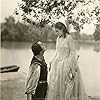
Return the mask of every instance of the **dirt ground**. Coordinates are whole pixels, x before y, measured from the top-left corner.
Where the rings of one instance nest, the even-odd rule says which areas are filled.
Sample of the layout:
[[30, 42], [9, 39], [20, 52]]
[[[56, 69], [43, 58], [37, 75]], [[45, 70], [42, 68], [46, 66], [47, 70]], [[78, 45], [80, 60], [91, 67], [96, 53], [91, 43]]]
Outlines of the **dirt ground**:
[[[23, 75], [19, 73], [12, 73], [14, 74], [10, 73], [8, 75], [6, 74], [1, 74], [1, 79], [0, 77], [1, 83], [0, 82], [1, 90], [1, 98], [0, 96], [1, 100], [26, 100], [25, 89], [25, 79], [26, 81], [25, 75]], [[94, 97], [89, 97], [89, 100], [100, 100], [100, 98]]]

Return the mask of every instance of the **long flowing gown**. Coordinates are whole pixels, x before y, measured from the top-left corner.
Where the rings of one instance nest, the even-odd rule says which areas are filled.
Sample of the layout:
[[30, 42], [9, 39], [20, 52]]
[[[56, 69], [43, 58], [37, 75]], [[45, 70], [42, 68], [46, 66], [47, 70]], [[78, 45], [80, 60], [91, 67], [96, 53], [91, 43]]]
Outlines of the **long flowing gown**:
[[71, 35], [68, 35], [67, 37], [63, 39], [61, 38], [57, 38], [56, 47], [56, 55], [53, 60], [51, 64], [51, 68], [50, 72], [49, 83], [46, 99], [47, 100], [87, 100], [87, 96], [83, 83], [80, 72], [77, 62], [77, 59], [74, 47], [73, 39], [72, 39]]

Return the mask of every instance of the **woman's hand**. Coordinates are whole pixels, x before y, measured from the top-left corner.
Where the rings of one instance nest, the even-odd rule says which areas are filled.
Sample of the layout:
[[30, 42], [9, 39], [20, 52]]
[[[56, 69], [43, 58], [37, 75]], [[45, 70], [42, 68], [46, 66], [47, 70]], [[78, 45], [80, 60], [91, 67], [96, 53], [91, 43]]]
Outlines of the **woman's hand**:
[[69, 80], [71, 81], [75, 78], [76, 72], [71, 69], [70, 68], [69, 73], [68, 77], [69, 75]]
[[49, 72], [51, 69], [52, 60], [49, 64]]

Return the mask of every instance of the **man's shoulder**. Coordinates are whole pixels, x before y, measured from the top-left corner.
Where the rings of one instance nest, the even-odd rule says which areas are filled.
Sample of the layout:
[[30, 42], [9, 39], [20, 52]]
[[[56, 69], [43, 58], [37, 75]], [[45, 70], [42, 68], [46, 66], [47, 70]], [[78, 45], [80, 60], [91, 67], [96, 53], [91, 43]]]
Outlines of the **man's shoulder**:
[[36, 61], [32, 63], [31, 66], [32, 67], [37, 67], [42, 65], [38, 62]]
[[32, 64], [37, 65], [41, 65], [41, 63], [37, 61], [36, 61]]

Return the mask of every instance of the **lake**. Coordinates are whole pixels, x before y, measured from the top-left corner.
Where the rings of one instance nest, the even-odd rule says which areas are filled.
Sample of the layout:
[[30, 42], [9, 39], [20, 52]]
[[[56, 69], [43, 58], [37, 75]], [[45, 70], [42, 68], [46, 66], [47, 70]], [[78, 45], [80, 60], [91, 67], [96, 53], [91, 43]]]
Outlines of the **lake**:
[[[100, 50], [99, 52], [100, 48], [100, 43], [98, 44], [84, 44], [76, 43], [76, 50], [78, 55], [80, 56], [78, 60], [79, 67], [82, 75], [82, 78], [88, 94], [88, 96], [100, 96]], [[28, 73], [28, 68], [32, 57], [31, 46], [32, 43], [30, 42], [31, 43], [25, 42], [2, 42], [1, 45], [1, 66], [16, 65], [20, 66], [19, 73], [22, 73], [22, 75], [26, 75], [27, 71]], [[44, 55], [47, 63], [49, 67], [49, 63], [52, 59], [54, 55], [55, 51], [55, 44], [53, 43], [48, 43], [47, 45], [46, 43], [47, 49], [47, 50]], [[9, 78], [10, 73], [8, 76], [8, 74], [6, 75], [5, 73], [7, 79], [8, 78]], [[11, 73], [12, 77], [15, 77], [12, 75]]]

